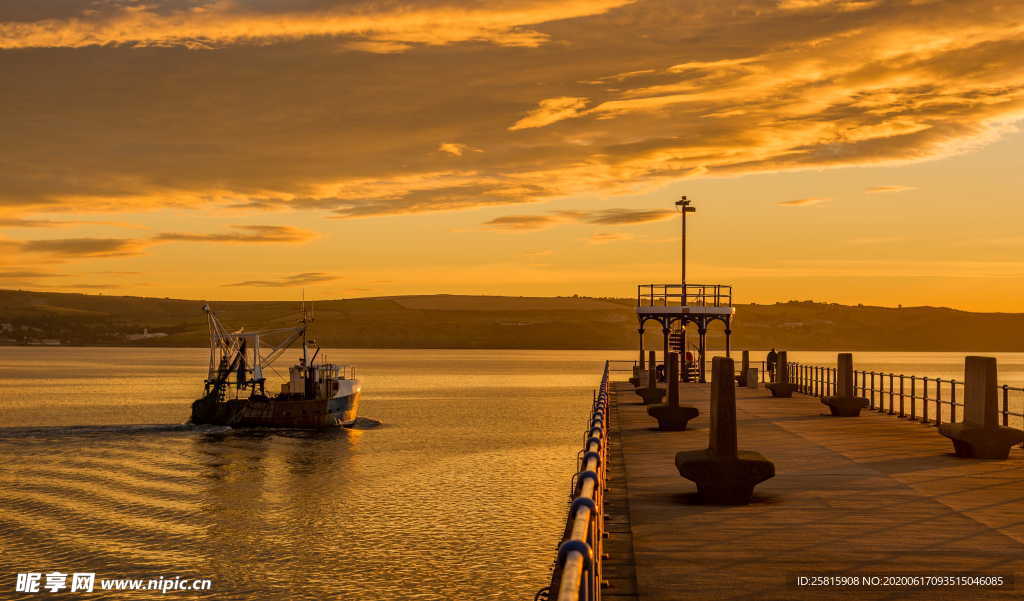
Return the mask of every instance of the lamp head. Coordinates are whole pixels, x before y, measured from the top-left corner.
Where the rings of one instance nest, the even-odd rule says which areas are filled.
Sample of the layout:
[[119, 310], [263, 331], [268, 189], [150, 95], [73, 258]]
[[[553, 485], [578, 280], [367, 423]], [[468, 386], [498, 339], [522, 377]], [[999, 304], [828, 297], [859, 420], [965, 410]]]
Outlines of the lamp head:
[[695, 212], [695, 207], [692, 206], [692, 201], [688, 200], [687, 196], [683, 195], [680, 200], [674, 203], [680, 212]]

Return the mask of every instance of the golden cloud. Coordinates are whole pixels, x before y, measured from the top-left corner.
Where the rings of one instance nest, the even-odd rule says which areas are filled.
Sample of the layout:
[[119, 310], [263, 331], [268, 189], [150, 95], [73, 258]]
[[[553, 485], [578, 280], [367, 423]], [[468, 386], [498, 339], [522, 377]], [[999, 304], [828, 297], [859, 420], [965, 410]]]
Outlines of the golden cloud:
[[830, 201], [830, 198], [818, 197], [808, 197], [797, 199], [777, 202], [776, 204], [780, 206], [789, 207], [810, 206], [819, 205]]
[[280, 243], [301, 243], [317, 237], [317, 233], [290, 226], [250, 225], [231, 226], [234, 231], [207, 234], [166, 232], [149, 238], [101, 238], [91, 237], [29, 240], [20, 242], [7, 240], [3, 241], [4, 245], [10, 247], [12, 251], [34, 254], [41, 254], [60, 259], [106, 258], [139, 255], [145, 248], [158, 244], [172, 242], [195, 242], [241, 244]]
[[20, 250], [29, 253], [39, 253], [61, 258], [103, 258], [127, 256], [140, 254], [143, 248], [148, 245], [148, 241], [132, 239], [108, 238], [65, 238], [61, 239], [43, 239], [26, 241], [20, 244]]
[[888, 193], [895, 193], [913, 190], [917, 187], [901, 185], [884, 185], [882, 186], [876, 186], [865, 189], [865, 193], [871, 194]]
[[285, 276], [272, 280], [251, 280], [227, 284], [223, 285], [227, 287], [289, 287], [320, 284], [338, 280], [341, 277], [321, 272], [306, 272]]
[[587, 240], [591, 244], [605, 244], [611, 242], [629, 240], [634, 238], [632, 234], [617, 232], [599, 232], [594, 234]]
[[587, 212], [583, 211], [555, 211], [548, 214], [528, 214], [503, 216], [492, 219], [483, 224], [484, 228], [514, 231], [531, 231], [546, 228], [563, 222], [581, 222], [602, 225], [632, 225], [664, 220], [674, 216], [675, 212], [670, 210], [656, 209], [634, 209], [614, 208], [604, 210]]
[[511, 215], [494, 218], [482, 224], [487, 228], [513, 231], [529, 231], [546, 228], [556, 223], [560, 220], [554, 216], [544, 215]]
[[461, 156], [467, 151], [482, 152], [481, 149], [471, 147], [465, 144], [457, 143], [443, 143], [439, 145], [438, 150], [449, 154], [456, 157]]
[[433, 2], [397, 6], [367, 1], [337, 5], [326, 2], [307, 11], [291, 10], [286, 2], [262, 12], [231, 0], [212, 0], [208, 2], [161, 2], [130, 5], [82, 3], [77, 14], [29, 21], [0, 21], [0, 49], [33, 48], [74, 48], [111, 45], [129, 45], [137, 47], [179, 46], [192, 49], [208, 49], [221, 45], [243, 43], [264, 43], [320, 36], [354, 36], [361, 39], [348, 42], [345, 47], [376, 53], [402, 52], [415, 44], [439, 45], [470, 41], [484, 41], [505, 46], [536, 47], [547, 40], [547, 35], [523, 28], [547, 22], [595, 15], [626, 4], [633, 0], [568, 0], [553, 4], [536, 0], [514, 0], [510, 2], [477, 4]]
[[220, 233], [205, 234], [193, 233], [160, 233], [151, 240], [155, 242], [209, 242], [232, 243], [294, 243], [305, 242], [317, 237], [317, 233], [290, 226], [252, 225], [237, 225], [232, 227], [235, 231]]
[[[26, 5], [37, 17], [0, 17], [0, 47], [19, 50], [0, 53], [0, 73], [17, 84], [0, 98], [0, 110], [16, 116], [0, 133], [0, 142], [19, 151], [0, 165], [0, 203], [11, 227], [44, 227], [48, 222], [25, 214], [175, 208], [320, 211], [339, 219], [515, 205], [582, 195], [600, 198], [647, 191], [687, 178], [923, 160], [950, 155], [996, 140], [1024, 115], [1024, 47], [1024, 4], [1008, 0], [977, 0], [968, 11], [948, 3], [893, 0], [885, 3], [743, 0], [693, 5], [644, 1], [471, 3], [451, 1], [402, 6], [370, 3], [302, 10], [289, 4], [263, 13], [236, 3], [107, 5], [60, 14], [66, 3]], [[182, 234], [179, 240], [232, 242], [256, 233]], [[165, 45], [222, 48], [215, 52], [185, 52]], [[39, 47], [78, 48], [54, 54]], [[73, 112], [58, 99], [75, 97]], [[47, 78], [23, 77], [46, 70]], [[689, 40], [681, 56], [679, 38]]]
[[559, 97], [540, 100], [536, 109], [532, 110], [507, 129], [511, 131], [532, 128], [543, 127], [562, 120], [576, 117], [583, 114], [583, 110], [588, 102], [588, 98], [564, 97]]

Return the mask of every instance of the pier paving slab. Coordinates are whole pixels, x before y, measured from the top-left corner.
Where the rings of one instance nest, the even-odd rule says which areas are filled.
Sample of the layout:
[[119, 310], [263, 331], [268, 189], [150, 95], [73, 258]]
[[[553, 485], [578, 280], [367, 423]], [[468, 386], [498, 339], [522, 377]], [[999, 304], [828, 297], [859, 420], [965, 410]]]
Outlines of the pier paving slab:
[[[646, 600], [923, 600], [1024, 599], [1024, 450], [1015, 447], [1006, 461], [955, 458], [948, 441], [929, 425], [865, 409], [859, 418], [834, 418], [816, 397], [773, 398], [767, 389], [737, 388], [738, 448], [758, 451], [776, 464], [776, 477], [757, 486], [750, 506], [711, 506], [699, 504], [695, 484], [679, 476], [674, 463], [675, 452], [708, 447], [709, 384], [681, 384], [680, 402], [702, 410], [685, 432], [658, 432], [626, 382], [611, 384], [616, 400], [612, 424], [617, 428], [626, 483], [638, 599]], [[942, 576], [988, 574], [1022, 578], [1011, 588], [948, 587], [826, 588], [796, 587], [796, 576]]]

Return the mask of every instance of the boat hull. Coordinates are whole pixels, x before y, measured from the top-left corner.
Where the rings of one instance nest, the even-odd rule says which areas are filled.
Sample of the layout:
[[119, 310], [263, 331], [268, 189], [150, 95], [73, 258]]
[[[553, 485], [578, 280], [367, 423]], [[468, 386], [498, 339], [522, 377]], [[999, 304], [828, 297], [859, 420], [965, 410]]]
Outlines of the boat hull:
[[357, 381], [353, 381], [350, 386], [345, 386], [333, 396], [325, 399], [303, 399], [299, 397], [280, 396], [276, 397], [256, 397], [219, 402], [208, 397], [193, 402], [191, 424], [225, 425], [235, 427], [270, 427], [319, 429], [344, 426], [353, 423], [358, 415], [361, 387]]

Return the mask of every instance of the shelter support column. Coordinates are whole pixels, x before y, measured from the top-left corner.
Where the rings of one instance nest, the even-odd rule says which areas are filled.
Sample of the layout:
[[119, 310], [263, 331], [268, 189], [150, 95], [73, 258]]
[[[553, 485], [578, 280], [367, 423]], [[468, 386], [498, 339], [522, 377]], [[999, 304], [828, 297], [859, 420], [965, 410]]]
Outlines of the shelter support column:
[[698, 324], [699, 346], [699, 380], [702, 384], [706, 382], [706, 344], [707, 322], [702, 320]]
[[645, 366], [644, 343], [644, 329], [642, 321], [638, 329], [639, 339], [639, 360], [640, 370], [644, 372]]

